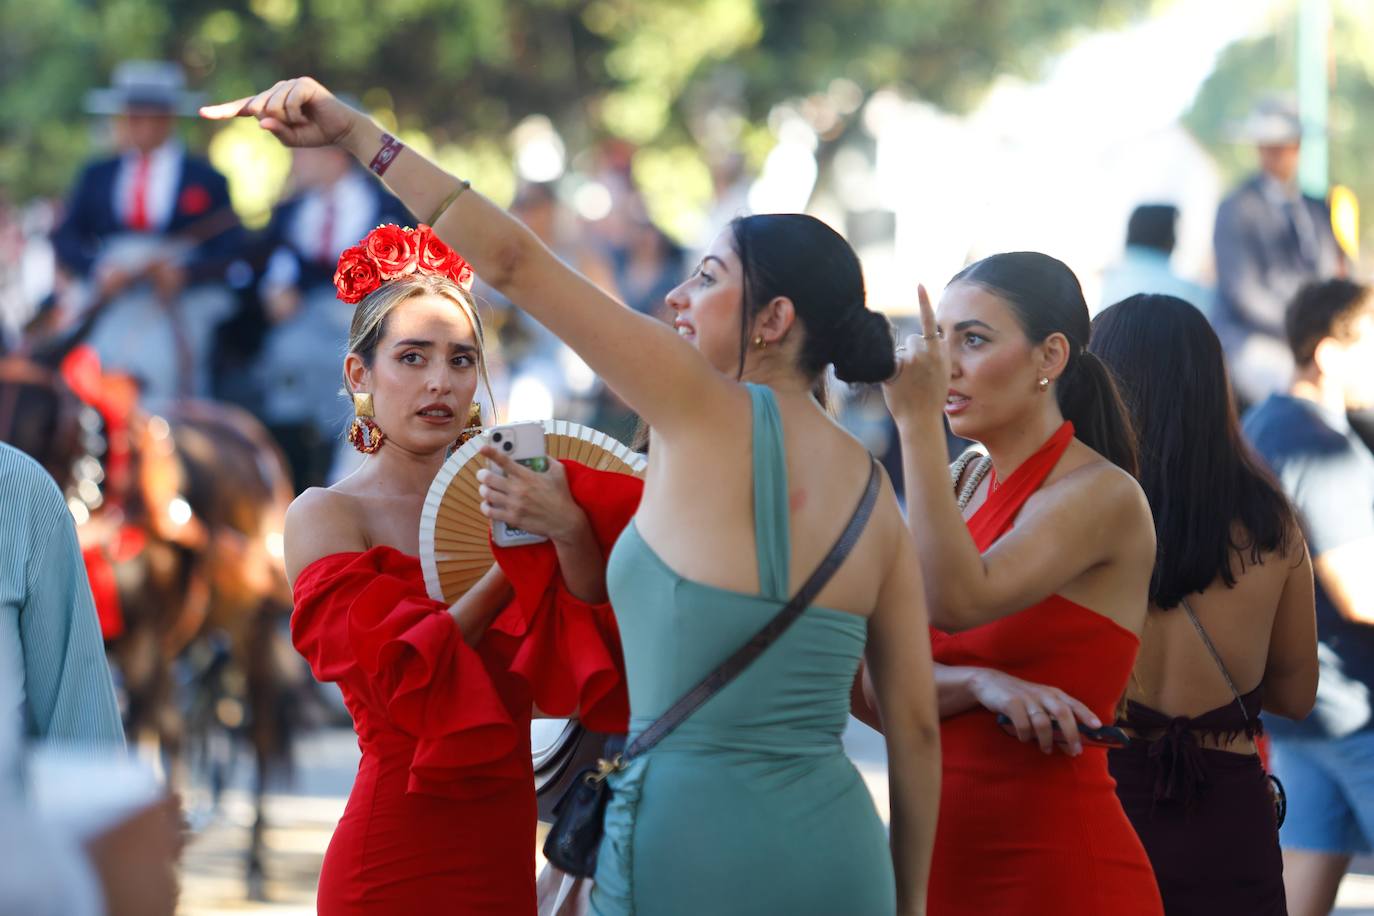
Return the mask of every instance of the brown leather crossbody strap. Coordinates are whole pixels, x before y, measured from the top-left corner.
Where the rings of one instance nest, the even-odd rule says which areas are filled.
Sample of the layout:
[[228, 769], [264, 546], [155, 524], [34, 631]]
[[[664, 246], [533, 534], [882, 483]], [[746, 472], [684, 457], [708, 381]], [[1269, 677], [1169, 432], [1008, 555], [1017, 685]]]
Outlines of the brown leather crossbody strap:
[[740, 674], [785, 632], [811, 604], [851, 552], [864, 530], [875, 505], [880, 483], [877, 461], [871, 459], [870, 473], [865, 490], [851, 519], [825, 558], [791, 600], [741, 648], [737, 650], [642, 732], [619, 759], [621, 765], [649, 750], [661, 741], [707, 701]]

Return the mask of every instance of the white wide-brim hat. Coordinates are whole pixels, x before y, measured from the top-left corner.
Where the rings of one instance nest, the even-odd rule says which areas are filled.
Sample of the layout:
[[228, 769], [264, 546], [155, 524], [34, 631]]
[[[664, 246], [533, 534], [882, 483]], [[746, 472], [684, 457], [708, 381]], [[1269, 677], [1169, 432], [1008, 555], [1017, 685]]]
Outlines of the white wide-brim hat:
[[116, 66], [112, 78], [112, 87], [90, 91], [85, 98], [85, 110], [91, 114], [109, 115], [122, 114], [132, 110], [160, 110], [171, 114], [187, 116], [194, 115], [204, 100], [203, 94], [188, 92], [185, 87], [185, 77], [181, 67], [174, 63], [162, 61], [125, 61]]
[[1290, 97], [1274, 96], [1260, 101], [1245, 119], [1232, 130], [1235, 142], [1264, 146], [1269, 145], [1283, 145], [1300, 142], [1303, 134], [1302, 124], [1297, 107]]

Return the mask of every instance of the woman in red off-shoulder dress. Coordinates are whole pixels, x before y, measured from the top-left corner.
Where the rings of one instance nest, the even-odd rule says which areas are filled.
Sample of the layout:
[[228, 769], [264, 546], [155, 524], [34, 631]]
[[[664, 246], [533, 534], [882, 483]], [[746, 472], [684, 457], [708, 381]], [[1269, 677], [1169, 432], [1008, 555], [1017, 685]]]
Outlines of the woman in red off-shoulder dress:
[[[639, 481], [571, 465], [536, 474], [522, 469], [485, 492], [485, 512], [551, 537], [548, 543], [498, 552], [498, 564], [452, 606], [428, 598], [418, 557], [419, 516], [429, 485], [468, 418], [483, 368], [481, 324], [452, 252], [427, 235], [382, 226], [409, 244], [351, 249], [378, 272], [376, 283], [361, 269], [361, 290], [344, 277], [340, 298], [358, 302], [344, 369], [349, 391], [366, 395], [352, 440], [371, 455], [357, 472], [330, 488], [307, 490], [293, 505], [287, 519], [286, 554], [295, 592], [292, 638], [319, 680], [338, 683], [357, 730], [362, 757], [352, 793], [324, 859], [316, 903], [320, 914], [454, 913], [533, 916], [536, 908], [533, 860], [536, 819], [529, 741], [531, 709], [579, 718], [598, 731], [624, 731], [628, 714], [616, 628], [604, 595], [604, 557], [638, 502]], [[391, 279], [391, 258], [413, 258], [409, 271]]]

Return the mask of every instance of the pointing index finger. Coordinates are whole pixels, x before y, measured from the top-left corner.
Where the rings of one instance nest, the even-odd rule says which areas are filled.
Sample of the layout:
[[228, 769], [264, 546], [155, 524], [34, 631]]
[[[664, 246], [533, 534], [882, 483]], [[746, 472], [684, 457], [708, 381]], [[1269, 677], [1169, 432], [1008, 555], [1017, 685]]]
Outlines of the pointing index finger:
[[255, 97], [249, 96], [232, 101], [203, 106], [198, 109], [201, 117], [213, 120], [222, 120], [232, 118], [244, 114], [244, 107]]
[[937, 335], [938, 328], [933, 307], [928, 292], [923, 284], [919, 284], [917, 289], [922, 331], [928, 341]]

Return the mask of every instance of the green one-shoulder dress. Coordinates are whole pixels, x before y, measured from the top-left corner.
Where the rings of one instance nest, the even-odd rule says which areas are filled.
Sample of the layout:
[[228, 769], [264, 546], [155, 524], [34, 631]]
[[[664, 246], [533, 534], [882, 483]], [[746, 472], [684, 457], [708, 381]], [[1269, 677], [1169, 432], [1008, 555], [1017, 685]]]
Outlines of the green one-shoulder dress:
[[[895, 886], [886, 833], [867, 790], [841, 745], [853, 679], [866, 641], [866, 619], [848, 613], [813, 605], [756, 661], [657, 746], [614, 775], [592, 898], [593, 909], [602, 916], [678, 914], [812, 914], [860, 916], [895, 912]], [[774, 616], [788, 600], [790, 544], [787, 478], [780, 417], [770, 389], [752, 385], [754, 510], [761, 595], [745, 594], [699, 584], [677, 575], [645, 542], [631, 522], [612, 551], [606, 580], [622, 638], [631, 707], [631, 739]]]

